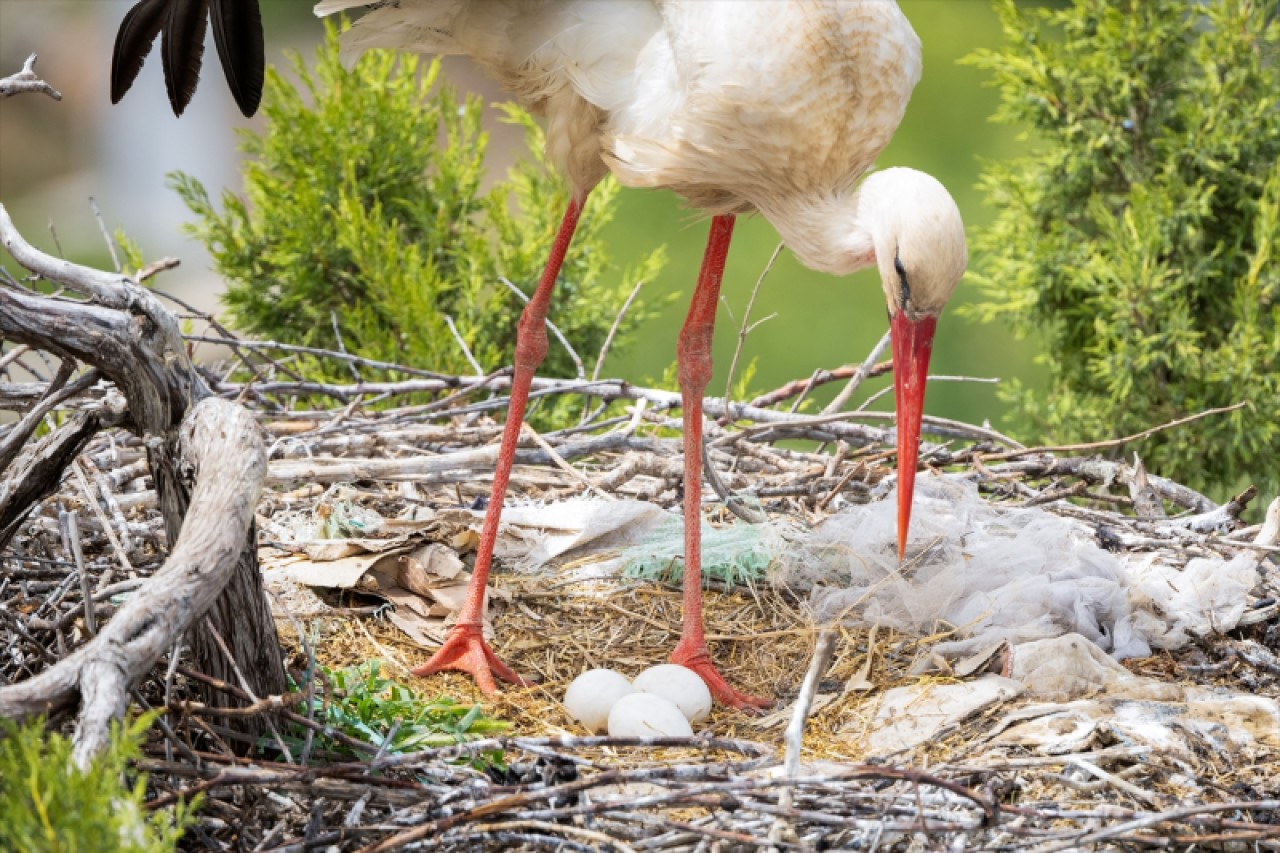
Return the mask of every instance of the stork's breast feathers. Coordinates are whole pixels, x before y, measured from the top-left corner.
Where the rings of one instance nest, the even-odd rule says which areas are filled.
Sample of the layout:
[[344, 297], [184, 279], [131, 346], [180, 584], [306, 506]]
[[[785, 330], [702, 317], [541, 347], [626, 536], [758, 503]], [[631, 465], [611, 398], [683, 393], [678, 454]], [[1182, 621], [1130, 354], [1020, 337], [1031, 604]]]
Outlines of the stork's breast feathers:
[[[609, 114], [604, 149], [612, 170], [628, 186], [669, 187], [713, 214], [748, 209], [778, 194], [837, 193], [852, 186], [888, 142], [900, 122], [920, 71], [920, 43], [895, 4], [886, 0], [752, 0], [668, 0], [662, 6], [668, 62], [643, 69], [632, 102]], [[652, 45], [640, 59], [662, 56]]]

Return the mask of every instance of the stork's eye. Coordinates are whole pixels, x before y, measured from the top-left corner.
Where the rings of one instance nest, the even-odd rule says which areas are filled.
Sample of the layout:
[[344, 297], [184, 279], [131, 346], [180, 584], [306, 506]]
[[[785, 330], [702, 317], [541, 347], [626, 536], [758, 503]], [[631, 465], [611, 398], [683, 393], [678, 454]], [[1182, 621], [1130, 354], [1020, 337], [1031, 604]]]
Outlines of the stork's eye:
[[906, 269], [904, 264], [900, 257], [899, 250], [895, 247], [894, 266], [899, 278], [900, 290], [900, 306], [905, 310], [910, 300], [910, 289]]

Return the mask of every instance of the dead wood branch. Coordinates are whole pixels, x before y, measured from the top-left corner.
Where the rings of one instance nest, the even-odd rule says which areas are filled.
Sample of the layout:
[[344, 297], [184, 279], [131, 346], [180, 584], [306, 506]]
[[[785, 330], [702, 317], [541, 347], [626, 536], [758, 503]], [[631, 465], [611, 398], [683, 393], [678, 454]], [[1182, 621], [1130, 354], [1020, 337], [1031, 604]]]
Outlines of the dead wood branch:
[[63, 98], [61, 93], [34, 72], [34, 66], [37, 60], [37, 55], [33, 53], [28, 57], [20, 71], [7, 77], [0, 78], [0, 97], [10, 97], [21, 94], [32, 93], [41, 93], [59, 101]]
[[1145, 439], [1156, 433], [1186, 425], [1200, 419], [1236, 411], [1247, 406], [1249, 401], [1242, 401], [1233, 405], [1206, 410], [1153, 427], [1131, 435], [1102, 441], [1074, 444], [1044, 446], [1018, 449], [988, 456], [987, 460], [1011, 459], [1034, 454], [1050, 452], [1056, 453], [1100, 450], [1114, 448]]
[[89, 441], [101, 429], [102, 423], [96, 414], [84, 413], [73, 418], [26, 450], [9, 469], [4, 469], [5, 477], [0, 482], [0, 549], [8, 543], [29, 511], [57, 485], [61, 475]]
[[[41, 279], [56, 282], [87, 300], [53, 298], [16, 286], [0, 286], [0, 337], [61, 358], [60, 378], [65, 382], [66, 365], [78, 362], [93, 366], [122, 393], [128, 407], [120, 407], [110, 393], [95, 409], [75, 417], [41, 441], [26, 447], [6, 469], [0, 493], [0, 544], [5, 543], [34, 504], [57, 489], [67, 466], [104, 423], [120, 422], [143, 440], [168, 543], [179, 542], [192, 500], [188, 441], [207, 438], [195, 425], [187, 432], [179, 431], [184, 418], [212, 394], [189, 362], [176, 320], [154, 294], [122, 275], [108, 273], [50, 256], [26, 242], [0, 204], [0, 241], [18, 263]], [[217, 631], [233, 639], [233, 661], [228, 661], [201, 627], [190, 637], [198, 666], [216, 677], [228, 677], [238, 668], [247, 674], [259, 696], [282, 692], [285, 681], [273, 625], [261, 588], [253, 531], [247, 524], [233, 529], [239, 537], [231, 574], [217, 574], [210, 596], [200, 598], [202, 613], [216, 597], [210, 616]], [[56, 678], [58, 689], [12, 694], [6, 707], [25, 714], [43, 694], [60, 697], [52, 706], [63, 704], [72, 685], [84, 695], [86, 711], [78, 739], [78, 756], [101, 744], [109, 715], [123, 710], [124, 697], [146, 668], [122, 670], [113, 664], [92, 666], [72, 680], [65, 673]], [[228, 448], [250, 454], [240, 461], [205, 448], [199, 457], [206, 475], [231, 488], [243, 481], [248, 499], [257, 497], [257, 481], [235, 476], [237, 463], [255, 471], [251, 447], [232, 442]], [[31, 409], [35, 412], [60, 395], [56, 380]], [[180, 630], [164, 634], [165, 648], [177, 641], [191, 620], [183, 617]], [[226, 474], [216, 475], [212, 465], [227, 466]], [[35, 689], [29, 683], [5, 690]], [[164, 613], [156, 613], [157, 625], [165, 624]], [[88, 380], [83, 377], [70, 384], [78, 387]], [[222, 405], [200, 411], [220, 412]], [[101, 636], [109, 636], [114, 620]], [[247, 425], [253, 419], [241, 412]]]
[[182, 426], [182, 467], [195, 478], [189, 507], [190, 519], [184, 526], [164, 567], [125, 603], [94, 640], [46, 671], [22, 683], [0, 688], [0, 716], [19, 718], [58, 710], [83, 696], [75, 755], [81, 766], [106, 743], [110, 722], [123, 714], [129, 690], [219, 596], [237, 565], [265, 474], [265, 452], [256, 423], [241, 407], [211, 397], [195, 407]]
[[[1025, 458], [990, 467], [990, 471], [997, 474], [1017, 473], [1037, 477], [1070, 476], [1079, 477], [1090, 483], [1105, 485], [1116, 483], [1126, 486], [1135, 481], [1136, 469], [1128, 463], [1101, 459], [1096, 457], [1060, 457], [1042, 453], [1031, 458]], [[1196, 513], [1213, 513], [1219, 510], [1219, 506], [1207, 497], [1174, 481], [1147, 473], [1147, 483], [1158, 496], [1178, 506]], [[981, 458], [984, 463], [994, 457], [984, 454]], [[1015, 454], [1022, 457], [1029, 455], [1024, 451], [1019, 451]]]

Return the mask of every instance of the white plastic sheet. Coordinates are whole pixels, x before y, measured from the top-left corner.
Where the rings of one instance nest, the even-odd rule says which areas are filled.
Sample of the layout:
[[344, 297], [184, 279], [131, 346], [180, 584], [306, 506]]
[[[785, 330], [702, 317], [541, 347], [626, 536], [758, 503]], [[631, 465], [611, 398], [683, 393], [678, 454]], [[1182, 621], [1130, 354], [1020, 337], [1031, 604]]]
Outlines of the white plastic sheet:
[[1001, 642], [1014, 643], [1077, 632], [1117, 657], [1147, 655], [1149, 641], [1136, 630], [1119, 560], [1096, 546], [1089, 531], [1075, 522], [1038, 509], [1002, 510], [979, 497], [975, 484], [960, 478], [925, 478], [918, 482], [911, 540], [913, 554], [926, 542], [926, 550], [900, 567], [896, 550], [896, 500], [891, 498], [847, 510], [825, 521], [797, 550], [783, 571], [790, 580], [814, 582], [811, 604], [821, 621], [855, 614], [861, 619], [921, 635], [954, 629], [956, 638], [938, 645], [938, 653], [957, 657]]

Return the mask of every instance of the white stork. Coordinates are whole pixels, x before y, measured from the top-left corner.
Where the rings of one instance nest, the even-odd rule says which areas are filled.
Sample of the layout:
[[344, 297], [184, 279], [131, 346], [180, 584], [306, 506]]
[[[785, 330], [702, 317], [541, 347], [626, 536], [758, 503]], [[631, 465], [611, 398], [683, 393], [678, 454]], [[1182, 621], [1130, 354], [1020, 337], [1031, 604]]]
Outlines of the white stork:
[[547, 351], [545, 320], [551, 293], [587, 194], [610, 171], [626, 186], [669, 188], [712, 216], [708, 245], [677, 350], [683, 404], [685, 553], [683, 630], [671, 659], [698, 672], [719, 702], [747, 710], [769, 703], [733, 689], [715, 669], [705, 644], [701, 606], [700, 536], [702, 396], [711, 375], [711, 338], [722, 275], [736, 215], [759, 210], [803, 263], [817, 270], [843, 276], [873, 264], [879, 269], [890, 316], [898, 423], [899, 553], [904, 555], [907, 541], [926, 374], [937, 317], [963, 274], [967, 254], [958, 206], [937, 180], [911, 169], [893, 168], [862, 177], [896, 131], [921, 71], [920, 41], [893, 0], [383, 0], [324, 0], [315, 7], [318, 15], [367, 8], [344, 38], [347, 49], [390, 48], [430, 54], [469, 56], [545, 121], [549, 154], [571, 185], [571, 199], [542, 277], [520, 320], [509, 411], [469, 596], [444, 646], [415, 673], [422, 675], [453, 668], [471, 673], [485, 693], [497, 690], [493, 676], [519, 684], [523, 680], [489, 650], [481, 635], [481, 611], [500, 515], [533, 374]]
[[[769, 702], [734, 690], [713, 667], [705, 642], [701, 609], [700, 528], [702, 396], [711, 374], [711, 339], [724, 264], [736, 215], [759, 210], [806, 266], [840, 276], [874, 264], [879, 270], [890, 316], [898, 429], [898, 548], [902, 557], [907, 543], [926, 375], [937, 318], [963, 273], [967, 254], [961, 217], [952, 198], [934, 178], [907, 168], [886, 169], [860, 180], [899, 125], [921, 70], [920, 41], [893, 0], [381, 0], [321, 0], [317, 15], [364, 7], [368, 11], [343, 38], [350, 49], [384, 47], [433, 54], [470, 56], [546, 122], [548, 153], [571, 184], [571, 199], [539, 284], [519, 323], [509, 411], [469, 596], [443, 648], [414, 672], [424, 676], [447, 668], [470, 672], [484, 692], [496, 691], [495, 679], [524, 682], [486, 646], [480, 630], [483, 602], [502, 507], [533, 374], [547, 352], [545, 321], [552, 290], [588, 193], [610, 171], [626, 186], [670, 188], [712, 216], [709, 240], [687, 318], [677, 340], [685, 441], [685, 534], [684, 625], [671, 659], [698, 672], [719, 702], [749, 711]], [[212, 16], [225, 74], [246, 115], [256, 106], [261, 84], [261, 32], [256, 0], [140, 0], [123, 23], [117, 40], [112, 85], [115, 101], [128, 89], [157, 33], [163, 32], [166, 79], [175, 113], [186, 105], [198, 75], [206, 12]]]

